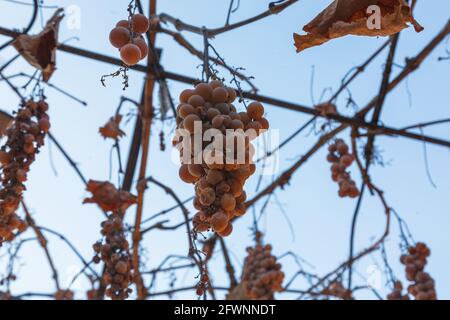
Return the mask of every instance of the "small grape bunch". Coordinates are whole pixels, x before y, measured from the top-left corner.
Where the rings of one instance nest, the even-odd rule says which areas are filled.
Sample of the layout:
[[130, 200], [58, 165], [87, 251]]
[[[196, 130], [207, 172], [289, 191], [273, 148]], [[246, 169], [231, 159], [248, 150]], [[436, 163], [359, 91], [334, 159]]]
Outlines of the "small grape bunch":
[[274, 293], [283, 291], [282, 283], [285, 276], [281, 269], [281, 264], [277, 263], [277, 258], [271, 254], [272, 248], [269, 244], [263, 246], [260, 242], [254, 247], [247, 248], [247, 256], [244, 263], [244, 268], [242, 276], [242, 283], [246, 296], [253, 300], [274, 300]]
[[118, 190], [112, 183], [90, 180], [87, 185], [87, 190], [92, 193], [92, 197], [84, 200], [84, 203], [95, 203], [106, 212], [110, 212], [107, 216], [106, 220], [101, 223], [101, 233], [104, 239], [98, 242], [93, 245], [95, 255], [93, 259], [94, 263], [99, 263], [103, 261], [106, 269], [102, 279], [106, 286], [105, 295], [113, 300], [123, 300], [128, 298], [132, 290], [129, 287], [133, 279], [131, 258], [129, 252], [129, 244], [126, 238], [123, 220], [126, 210], [132, 205], [136, 203], [136, 197], [124, 190]]
[[328, 287], [324, 289], [321, 293], [326, 296], [329, 297], [334, 297], [338, 299], [346, 300], [350, 300], [353, 299], [351, 290], [346, 289], [342, 283], [341, 281], [333, 281], [332, 283], [328, 285]]
[[408, 247], [408, 254], [402, 255], [400, 259], [401, 263], [405, 265], [406, 278], [413, 283], [408, 288], [408, 292], [417, 300], [436, 300], [437, 296], [435, 288], [435, 283], [431, 276], [426, 272], [424, 270], [427, 263], [427, 258], [430, 256], [431, 252], [427, 245], [419, 241], [415, 246]]
[[347, 197], [354, 198], [358, 197], [360, 193], [356, 185], [355, 181], [351, 179], [350, 173], [346, 171], [352, 164], [355, 160], [355, 156], [349, 153], [349, 148], [347, 144], [341, 139], [337, 139], [334, 143], [330, 145], [328, 149], [329, 153], [327, 156], [327, 161], [332, 163], [331, 169], [333, 181], [337, 182], [339, 186], [339, 191], [338, 193], [340, 197]]
[[[223, 237], [230, 235], [233, 229], [231, 221], [234, 217], [244, 215], [246, 211], [245, 202], [247, 197], [243, 187], [247, 179], [256, 172], [256, 167], [252, 160], [254, 153], [254, 147], [251, 142], [265, 130], [269, 129], [269, 122], [264, 116], [264, 108], [260, 102], [250, 102], [246, 111], [238, 112], [233, 103], [237, 97], [236, 91], [223, 85], [220, 81], [214, 80], [209, 83], [200, 83], [193, 89], [184, 90], [180, 96], [180, 104], [177, 109], [177, 132], [183, 131], [185, 135], [174, 138], [174, 145], [179, 148], [182, 163], [179, 173], [180, 177], [184, 182], [195, 184], [195, 193], [194, 206], [198, 212], [193, 219], [194, 229], [198, 232], [204, 232], [212, 229]], [[200, 134], [200, 143], [195, 143], [197, 134]], [[211, 132], [215, 132], [212, 137], [206, 138]]]
[[59, 289], [54, 295], [54, 299], [57, 300], [73, 300], [74, 298], [74, 292], [70, 290]]
[[26, 190], [25, 183], [31, 165], [35, 160], [36, 155], [44, 144], [46, 135], [50, 127], [49, 117], [47, 113], [49, 106], [42, 98], [38, 101], [30, 100], [24, 103], [18, 110], [12, 123], [5, 132], [7, 139], [4, 145], [0, 149], [0, 161], [2, 172], [1, 178], [0, 201], [0, 244], [4, 241], [11, 241], [15, 236], [15, 231], [22, 232], [27, 228], [27, 223], [19, 217], [16, 213], [22, 199], [24, 190]]
[[410, 300], [408, 294], [403, 294], [403, 285], [400, 281], [396, 281], [394, 284], [394, 287], [393, 292], [392, 292], [387, 296], [387, 300]]
[[101, 232], [104, 237], [104, 242], [98, 242], [94, 244], [93, 248], [96, 254], [94, 257], [94, 263], [105, 262], [106, 271], [103, 276], [103, 280], [107, 287], [105, 292], [106, 296], [114, 300], [122, 300], [127, 299], [132, 291], [129, 287], [132, 281], [132, 265], [130, 256], [128, 251], [129, 244], [125, 237], [122, 218], [118, 213], [114, 213], [107, 218], [102, 224], [102, 230]]
[[110, 43], [116, 48], [120, 50], [120, 54], [121, 60], [128, 66], [136, 65], [140, 61], [147, 57], [149, 50], [148, 46], [143, 36], [148, 31], [150, 26], [150, 22], [148, 18], [141, 14], [136, 14], [131, 16], [129, 20], [120, 20], [111, 31], [109, 37]]

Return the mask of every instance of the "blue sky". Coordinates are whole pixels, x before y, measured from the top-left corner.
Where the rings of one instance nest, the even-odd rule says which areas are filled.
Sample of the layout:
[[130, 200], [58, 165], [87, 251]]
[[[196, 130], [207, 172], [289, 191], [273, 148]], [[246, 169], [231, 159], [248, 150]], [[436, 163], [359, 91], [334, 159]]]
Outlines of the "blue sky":
[[[253, 76], [261, 94], [312, 106], [311, 91], [317, 103], [324, 88], [338, 89], [342, 76], [351, 68], [362, 63], [385, 39], [348, 37], [296, 54], [291, 33], [297, 32], [330, 2], [326, 0], [304, 1], [296, 3], [281, 14], [217, 37], [211, 43], [230, 65], [245, 68], [246, 74]], [[272, 201], [260, 223], [266, 241], [272, 244], [277, 255], [292, 251], [306, 261], [305, 268], [320, 275], [332, 270], [347, 257], [350, 226], [355, 200], [337, 198], [337, 186], [331, 180], [325, 151], [321, 150], [295, 174], [289, 186], [276, 195], [286, 215], [282, 213], [278, 204]], [[371, 168], [373, 181], [384, 191], [388, 202], [406, 221], [415, 239], [426, 242], [432, 249], [428, 270], [436, 280], [439, 298], [450, 298], [448, 269], [450, 265], [449, 244], [450, 171], [448, 167], [449, 154], [446, 148], [428, 145], [426, 149], [430, 172], [436, 188], [430, 183], [424, 162], [423, 144], [402, 138], [378, 137], [376, 143], [386, 165]], [[110, 80], [106, 89], [99, 82], [101, 75], [115, 71], [115, 67], [59, 52], [57, 58], [58, 69], [50, 81], [88, 103], [85, 107], [50, 88], [46, 89], [50, 110], [53, 133], [73, 157], [86, 177], [99, 180], [109, 180], [111, 142], [103, 140], [97, 132], [115, 111], [121, 96], [139, 99], [142, 86], [143, 74], [130, 72], [130, 87], [123, 93], [119, 79]], [[53, 144], [48, 143], [31, 169], [25, 199], [39, 225], [63, 232], [87, 259], [92, 255], [91, 245], [100, 238], [99, 225], [102, 220], [102, 213], [94, 205], [81, 205], [87, 195], [81, 182]], [[436, 49], [422, 67], [388, 95], [382, 115], [382, 123], [396, 127], [449, 117], [450, 85], [449, 77], [450, 62], [437, 60], [450, 46], [447, 41]], [[117, 52], [109, 45], [108, 34], [115, 22], [126, 17], [127, 1], [62, 1], [46, 1], [46, 5], [75, 6], [80, 9], [80, 28], [71, 29], [63, 20], [59, 39], [75, 46], [117, 57]], [[418, 35], [412, 28], [402, 31], [394, 72], [398, 73], [406, 58], [415, 55], [447, 22], [450, 3], [446, 0], [418, 1], [415, 17], [426, 29]], [[214, 27], [224, 25], [229, 2], [221, 0], [171, 0], [158, 3], [158, 12], [165, 12], [193, 24]], [[12, 285], [13, 293], [30, 292], [50, 292], [54, 291], [47, 262], [38, 244], [29, 242], [20, 252], [19, 280]], [[162, 125], [156, 121], [153, 129], [148, 167], [149, 174], [173, 187], [183, 199], [192, 196], [193, 188], [180, 182], [177, 176], [178, 166], [171, 162], [171, 150], [160, 152], [158, 136]], [[183, 228], [174, 233], [156, 232], [146, 235], [143, 245], [147, 270], [155, 268], [167, 254], [185, 255], [188, 249]], [[383, 209], [376, 197], [366, 196], [361, 211], [356, 237], [356, 251], [363, 249], [382, 233], [384, 225]], [[157, 47], [163, 49], [162, 62], [166, 70], [194, 77], [201, 77], [200, 61], [178, 46], [167, 35], [158, 35]], [[386, 54], [386, 51], [349, 87], [352, 97], [359, 107], [364, 106], [378, 90]], [[234, 233], [226, 240], [235, 266], [240, 271], [246, 247], [252, 244], [251, 225], [253, 216], [250, 212], [236, 224]], [[62, 285], [66, 284], [82, 265], [58, 238], [48, 235], [50, 250], [59, 269]], [[287, 137], [309, 118], [305, 115], [268, 105], [266, 109], [272, 128], [279, 129], [281, 139]], [[312, 132], [294, 139], [280, 154], [281, 168], [286, 168], [304, 154], [317, 139]], [[0, 26], [19, 29], [31, 13], [31, 9], [0, 0]], [[173, 200], [154, 186], [146, 192], [144, 214], [145, 218], [173, 204]], [[398, 260], [400, 254], [398, 224], [394, 221], [386, 246], [387, 254], [397, 277], [404, 279], [403, 269]], [[270, 1], [241, 0], [239, 10], [232, 15], [232, 21], [238, 21], [264, 11]], [[375, 253], [357, 264], [356, 284], [365, 284], [364, 278], [371, 274], [374, 266], [383, 267], [379, 254]], [[18, 98], [0, 81], [1, 96], [0, 109], [11, 112], [17, 108]], [[227, 285], [222, 257], [219, 251], [209, 268], [216, 271], [212, 281], [219, 286]], [[450, 132], [448, 124], [425, 129], [426, 134], [448, 139]], [[177, 273], [177, 286], [187, 286], [194, 283], [195, 272]], [[288, 279], [299, 269], [292, 258], [283, 258], [282, 263]], [[4, 72], [8, 75], [32, 70], [24, 61], [20, 60]], [[131, 120], [125, 128], [127, 135], [120, 143], [125, 159], [133, 125]], [[74, 285], [78, 298], [83, 298], [89, 283], [83, 278]], [[346, 115], [353, 111], [345, 107], [348, 94], [344, 93], [338, 101], [338, 109]], [[176, 97], [187, 85], [169, 81], [172, 94]], [[158, 278], [156, 290], [166, 289], [169, 279], [169, 273]], [[166, 216], [174, 224], [182, 221], [181, 212], [175, 211]], [[184, 34], [199, 49], [202, 45], [201, 36]], [[0, 61], [5, 61], [15, 53], [11, 48], [0, 52]], [[249, 194], [254, 194], [257, 179], [256, 175], [246, 186]], [[172, 125], [165, 124], [166, 142], [170, 145]], [[300, 279], [292, 287], [303, 290], [306, 284]], [[186, 292], [175, 297], [195, 298], [194, 292]], [[356, 297], [373, 298], [370, 292], [359, 292]], [[44, 22], [54, 9], [44, 9]], [[353, 177], [360, 183], [359, 173], [353, 166]], [[117, 163], [114, 157], [112, 171], [117, 172]], [[348, 141], [349, 132], [345, 131], [341, 136]], [[263, 184], [269, 183], [272, 177], [264, 177]], [[128, 104], [123, 111], [135, 111]], [[314, 82], [311, 86], [311, 74], [314, 67]], [[39, 31], [39, 20], [32, 31]], [[6, 262], [3, 247], [1, 262]], [[135, 208], [131, 208], [128, 216], [133, 216]], [[118, 181], [114, 173], [111, 181]]]

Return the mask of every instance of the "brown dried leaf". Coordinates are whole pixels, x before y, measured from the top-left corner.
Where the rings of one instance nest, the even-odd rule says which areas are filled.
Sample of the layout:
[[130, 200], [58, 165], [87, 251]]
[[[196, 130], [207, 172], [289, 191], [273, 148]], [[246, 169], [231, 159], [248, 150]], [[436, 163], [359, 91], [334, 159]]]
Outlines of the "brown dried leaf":
[[315, 107], [316, 110], [321, 113], [322, 116], [326, 117], [329, 115], [336, 115], [337, 113], [337, 108], [335, 104], [329, 102], [325, 102], [317, 105]]
[[9, 115], [9, 114], [5, 112], [0, 110], [0, 138], [5, 134], [6, 130], [11, 124], [13, 120], [13, 117]]
[[47, 23], [44, 29], [39, 34], [32, 36], [26, 34], [18, 36], [13, 43], [13, 45], [26, 61], [36, 68], [42, 71], [43, 79], [47, 83], [51, 76], [56, 69], [56, 51], [58, 43], [58, 37], [59, 25], [64, 16], [63, 13], [63, 9], [58, 9], [52, 17]]
[[95, 203], [99, 205], [104, 211], [109, 211], [114, 212], [119, 210], [123, 214], [129, 207], [137, 202], [137, 197], [128, 192], [123, 190], [117, 190], [115, 186], [109, 182], [105, 182], [90, 180], [87, 185], [87, 190], [92, 193], [92, 198], [86, 198], [82, 203]]
[[110, 118], [110, 119], [104, 126], [99, 129], [100, 134], [106, 139], [106, 138], [110, 138], [115, 140], [125, 135], [125, 134], [119, 127], [120, 123], [122, 119], [122, 115], [118, 114], [114, 115], [116, 116]]
[[[411, 9], [405, 0], [336, 0], [330, 5], [308, 24], [304, 26], [303, 30], [308, 33], [305, 35], [301, 35], [294, 33], [294, 41], [298, 52], [311, 47], [320, 45], [330, 40], [348, 35], [369, 36], [375, 37], [380, 36], [389, 36], [395, 34], [408, 27], [408, 23], [412, 24], [417, 32], [423, 31], [423, 27], [413, 18]], [[367, 14], [367, 8], [372, 5], [376, 5], [380, 7], [381, 11], [381, 29], [368, 29], [368, 20], [372, 14]]]

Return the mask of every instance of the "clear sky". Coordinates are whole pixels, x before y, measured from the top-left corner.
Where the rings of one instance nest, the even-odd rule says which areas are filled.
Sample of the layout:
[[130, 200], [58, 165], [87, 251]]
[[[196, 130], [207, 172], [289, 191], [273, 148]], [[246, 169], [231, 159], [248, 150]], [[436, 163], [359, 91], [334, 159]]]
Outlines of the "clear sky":
[[[324, 90], [338, 88], [342, 77], [353, 67], [361, 63], [382, 44], [385, 39], [350, 37], [333, 41], [297, 55], [293, 46], [292, 33], [297, 32], [331, 1], [327, 0], [303, 0], [290, 7], [283, 13], [217, 37], [211, 42], [230, 65], [246, 68], [245, 73], [255, 77], [254, 82], [262, 94], [308, 105], [318, 102]], [[356, 201], [337, 197], [337, 185], [331, 181], [325, 149], [316, 154], [298, 171], [283, 192], [276, 192], [279, 203], [273, 199], [259, 225], [277, 256], [291, 251], [303, 259], [303, 267], [322, 276], [347, 258], [351, 218]], [[439, 298], [450, 298], [449, 278], [450, 256], [448, 248], [450, 241], [450, 189], [449, 150], [443, 147], [426, 145], [426, 153], [431, 177], [436, 187], [429, 182], [424, 159], [424, 146], [420, 142], [392, 137], [377, 137], [376, 144], [384, 160], [384, 166], [373, 166], [371, 170], [373, 180], [385, 193], [387, 201], [407, 223], [415, 239], [425, 242], [433, 249], [427, 269], [435, 279]], [[108, 180], [110, 175], [110, 156], [112, 143], [99, 136], [98, 130], [114, 113], [121, 96], [139, 99], [142, 86], [143, 74], [130, 72], [130, 87], [123, 93], [119, 79], [110, 80], [104, 89], [100, 83], [101, 75], [116, 71], [115, 67], [58, 51], [56, 72], [50, 82], [89, 103], [86, 107], [50, 88], [46, 89], [50, 110], [53, 134], [75, 160], [86, 177], [98, 180]], [[38, 224], [62, 232], [88, 260], [92, 255], [92, 244], [100, 238], [99, 225], [102, 220], [102, 213], [94, 205], [82, 205], [82, 200], [88, 195], [83, 184], [53, 144], [48, 143], [32, 166], [25, 198]], [[383, 124], [401, 128], [412, 124], [449, 117], [450, 85], [449, 77], [450, 61], [437, 61], [450, 47], [449, 41], [436, 49], [422, 67], [388, 95], [382, 115]], [[45, 1], [46, 5], [79, 8], [80, 27], [62, 23], [59, 39], [71, 45], [113, 56], [119, 55], [108, 43], [108, 34], [115, 22], [126, 17], [127, 1], [88, 0], [72, 1]], [[394, 72], [399, 72], [406, 58], [415, 55], [447, 23], [450, 4], [448, 0], [419, 1], [416, 10], [416, 18], [426, 29], [419, 35], [411, 28], [402, 32]], [[37, 242], [24, 243], [17, 266], [19, 279], [12, 286], [13, 293], [54, 291], [47, 262]], [[158, 2], [158, 12], [165, 12], [193, 24], [214, 27], [224, 25], [229, 1], [221, 0], [173, 0]], [[183, 184], [178, 178], [178, 165], [171, 161], [171, 149], [161, 153], [159, 146], [160, 122], [154, 122], [148, 168], [149, 174], [173, 187], [184, 200], [193, 194], [192, 186]], [[146, 235], [143, 242], [146, 270], [155, 269], [167, 254], [185, 255], [188, 251], [183, 228], [175, 232], [153, 232]], [[363, 249], [382, 233], [384, 226], [384, 213], [377, 198], [367, 195], [362, 206], [356, 237], [356, 251]], [[164, 35], [158, 35], [157, 47], [163, 49], [162, 62], [166, 70], [194, 77], [201, 77], [200, 61]], [[351, 96], [360, 108], [377, 94], [386, 55], [385, 51], [350, 87]], [[253, 217], [251, 212], [237, 222], [233, 234], [226, 240], [235, 266], [240, 271], [246, 247], [252, 244], [251, 226]], [[50, 250], [59, 270], [62, 284], [66, 285], [82, 266], [80, 262], [57, 237], [48, 234]], [[279, 129], [281, 138], [285, 138], [309, 119], [305, 115], [268, 105], [266, 109], [272, 128]], [[31, 8], [0, 0], [0, 26], [21, 29], [31, 13]], [[293, 140], [280, 154], [281, 169], [286, 168], [300, 157], [319, 138], [307, 132]], [[397, 277], [404, 280], [404, 271], [398, 261], [400, 257], [398, 223], [394, 221], [386, 246], [387, 255]], [[173, 205], [173, 200], [152, 185], [146, 194], [144, 218]], [[357, 263], [356, 283], [364, 285], [366, 279], [378, 268], [383, 271], [383, 263], [378, 252]], [[232, 15], [231, 21], [238, 21], [264, 11], [270, 1], [241, 0], [239, 9]], [[0, 109], [11, 112], [17, 108], [18, 98], [0, 81]], [[219, 287], [227, 284], [222, 256], [219, 251], [212, 262], [213, 282]], [[23, 71], [31, 74], [34, 70], [20, 59], [3, 72], [8, 76]], [[445, 124], [423, 130], [426, 134], [447, 139], [450, 135], [450, 127]], [[188, 286], [195, 283], [195, 272], [179, 272], [176, 287]], [[299, 268], [288, 256], [281, 261], [288, 280]], [[124, 126], [128, 136], [120, 141], [125, 160], [134, 120]], [[89, 284], [84, 277], [74, 285], [78, 298], [83, 298]], [[164, 290], [171, 279], [169, 273], [158, 276], [155, 291]], [[347, 91], [338, 100], [339, 111], [350, 115], [354, 110], [346, 107]], [[169, 86], [174, 97], [187, 85], [169, 81]], [[173, 211], [167, 217], [173, 225], [182, 221], [181, 211]], [[201, 49], [202, 39], [196, 35], [184, 34], [194, 45]], [[11, 48], [0, 52], [0, 61], [6, 61], [15, 54]], [[245, 186], [250, 196], [255, 193], [257, 175]], [[170, 146], [173, 124], [165, 124], [166, 143]], [[112, 157], [113, 182], [117, 181], [117, 160]], [[297, 289], [306, 289], [306, 283], [300, 279], [291, 286]], [[175, 295], [179, 298], [195, 298], [194, 291]], [[359, 298], [375, 298], [369, 291], [357, 293]], [[6, 262], [7, 246], [1, 249], [1, 264]], [[52, 14], [53, 9], [43, 9], [43, 22]], [[353, 177], [360, 183], [359, 171], [352, 167]], [[262, 185], [269, 183], [273, 177], [265, 176]], [[134, 112], [133, 106], [127, 104], [124, 111]], [[41, 16], [32, 31], [39, 31]], [[346, 131], [341, 136], [348, 141], [350, 132]], [[23, 84], [26, 80], [16, 79], [14, 83]], [[130, 218], [134, 213], [134, 206], [129, 212]], [[331, 95], [327, 90], [323, 100]], [[23, 237], [33, 237], [30, 231]], [[381, 284], [388, 280], [382, 275]], [[154, 107], [160, 107], [157, 98]]]

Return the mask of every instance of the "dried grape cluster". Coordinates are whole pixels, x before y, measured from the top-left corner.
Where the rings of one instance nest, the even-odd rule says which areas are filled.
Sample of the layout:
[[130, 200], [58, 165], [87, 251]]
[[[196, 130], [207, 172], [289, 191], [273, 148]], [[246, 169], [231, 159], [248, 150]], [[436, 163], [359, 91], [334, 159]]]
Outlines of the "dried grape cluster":
[[0, 161], [2, 168], [2, 174], [1, 179], [2, 187], [0, 191], [0, 243], [4, 241], [9, 241], [13, 239], [15, 231], [22, 232], [27, 228], [26, 222], [19, 218], [16, 213], [22, 199], [22, 195], [26, 188], [24, 184], [31, 165], [34, 161], [40, 147], [44, 145], [45, 137], [50, 127], [49, 117], [47, 113], [48, 109], [48, 104], [42, 99], [37, 102], [30, 100], [24, 103], [17, 112], [14, 120], [5, 133], [7, 137], [6, 143], [1, 147], [0, 154]]
[[105, 262], [106, 270], [103, 277], [106, 288], [105, 295], [114, 300], [122, 300], [127, 298], [132, 291], [129, 287], [132, 281], [132, 267], [131, 258], [129, 252], [129, 244], [125, 236], [123, 221], [124, 214], [128, 207], [136, 202], [136, 197], [125, 191], [116, 189], [114, 185], [108, 182], [89, 181], [87, 189], [93, 194], [93, 197], [84, 201], [86, 203], [97, 203], [103, 210], [112, 212], [108, 216], [107, 220], [101, 223], [102, 228], [101, 232], [105, 239], [94, 244], [93, 248], [96, 254], [93, 259], [95, 263]]
[[423, 243], [419, 242], [413, 247], [408, 247], [408, 254], [402, 255], [400, 260], [405, 266], [406, 276], [409, 281], [413, 282], [408, 288], [408, 292], [417, 300], [436, 300], [437, 296], [435, 288], [435, 282], [428, 273], [424, 271], [424, 269], [427, 263], [427, 259], [431, 253], [430, 249]]
[[337, 281], [333, 281], [328, 287], [323, 290], [322, 289], [322, 294], [329, 297], [333, 297], [344, 300], [351, 300], [352, 298], [352, 294], [351, 290], [346, 289], [342, 283], [343, 282]]
[[394, 289], [392, 293], [388, 294], [387, 299], [390, 300], [410, 300], [408, 294], [403, 294], [403, 285], [400, 281], [396, 281], [394, 284]]
[[274, 300], [274, 292], [280, 292], [283, 290], [282, 285], [285, 275], [281, 270], [281, 264], [277, 263], [276, 257], [271, 254], [272, 249], [271, 245], [263, 245], [259, 243], [253, 248], [251, 247], [247, 248], [248, 255], [245, 260], [244, 264], [244, 268], [242, 276], [242, 282], [246, 297], [247, 296], [253, 300]]
[[57, 300], [73, 300], [74, 298], [74, 292], [70, 290], [59, 289], [54, 295], [54, 299]]
[[120, 20], [111, 31], [109, 37], [110, 43], [116, 48], [120, 50], [120, 55], [121, 59], [126, 65], [131, 66], [135, 65], [148, 55], [149, 49], [147, 44], [142, 34], [145, 34], [149, 29], [150, 23], [148, 18], [141, 14], [136, 14], [131, 16], [129, 20]]
[[350, 178], [350, 173], [346, 171], [349, 166], [353, 163], [355, 159], [354, 155], [349, 153], [349, 148], [347, 144], [341, 139], [337, 139], [334, 143], [330, 145], [328, 149], [329, 153], [327, 157], [328, 162], [332, 163], [331, 169], [333, 181], [337, 182], [339, 186], [339, 197], [349, 197], [354, 198], [358, 197], [360, 193], [356, 185], [355, 181]]
[[[173, 141], [175, 146], [180, 147], [182, 163], [179, 173], [180, 177], [184, 182], [195, 184], [195, 197], [194, 206], [198, 211], [193, 220], [195, 231], [204, 232], [212, 229], [221, 236], [227, 236], [231, 234], [232, 228], [231, 220], [236, 216], [241, 216], [245, 214], [246, 193], [243, 189], [246, 181], [255, 172], [256, 168], [251, 159], [255, 150], [251, 141], [270, 127], [268, 121], [264, 116], [264, 108], [260, 102], [251, 102], [245, 112], [237, 112], [236, 107], [232, 104], [236, 99], [237, 95], [235, 90], [224, 86], [222, 82], [214, 80], [209, 83], [200, 83], [192, 90], [184, 90], [180, 96], [180, 104], [177, 110], [177, 128], [186, 134]], [[210, 133], [214, 139], [204, 142]], [[196, 136], [200, 134], [200, 143], [196, 144]], [[190, 141], [185, 144], [187, 137]]]

